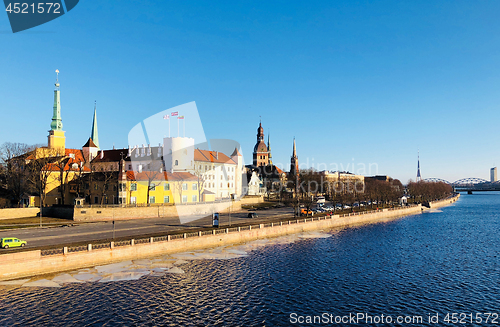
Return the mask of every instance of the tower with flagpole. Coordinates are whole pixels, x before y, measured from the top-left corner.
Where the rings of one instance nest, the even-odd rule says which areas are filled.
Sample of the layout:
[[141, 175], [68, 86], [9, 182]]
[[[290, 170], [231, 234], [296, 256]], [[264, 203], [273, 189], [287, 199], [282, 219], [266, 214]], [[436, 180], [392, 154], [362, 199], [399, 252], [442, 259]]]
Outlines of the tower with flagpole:
[[61, 116], [60, 93], [58, 78], [59, 70], [56, 70], [56, 80], [54, 94], [53, 117], [52, 116], [51, 129], [49, 130], [48, 143], [48, 149], [54, 149], [59, 152], [64, 153], [65, 151], [65, 133], [62, 129], [63, 126]]

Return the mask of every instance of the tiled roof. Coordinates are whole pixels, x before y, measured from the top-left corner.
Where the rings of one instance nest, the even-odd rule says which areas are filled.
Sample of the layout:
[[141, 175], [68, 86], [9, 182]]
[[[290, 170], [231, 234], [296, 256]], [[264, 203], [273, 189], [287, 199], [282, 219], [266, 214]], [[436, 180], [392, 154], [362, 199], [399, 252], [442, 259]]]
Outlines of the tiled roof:
[[220, 163], [235, 164], [237, 163], [223, 153], [221, 152], [212, 151], [196, 149], [194, 151], [194, 159], [195, 161], [199, 161], [215, 163]]
[[132, 171], [127, 171], [127, 179], [133, 181], [147, 181], [152, 176], [154, 181], [158, 181], [162, 180], [169, 181], [197, 181], [198, 177], [190, 173], [184, 172], [173, 172], [175, 173], [165, 172], [161, 173], [152, 171], [150, 172], [144, 171], [140, 173]]
[[[98, 151], [97, 155], [92, 161], [93, 163], [106, 162], [119, 162], [123, 156], [124, 161], [130, 161], [130, 157], [127, 157], [128, 151], [128, 149], [114, 149], [110, 150], [104, 150]], [[102, 156], [102, 160], [101, 157], [101, 152], [103, 152]]]
[[98, 148], [94, 143], [91, 138], [89, 138], [85, 145], [84, 144], [83, 148], [87, 147], [91, 147]]
[[[80, 165], [85, 162], [82, 150], [76, 149], [70, 149], [66, 148], [65, 153], [66, 157], [74, 157], [67, 160], [67, 161], [63, 169], [65, 171], [80, 171]], [[60, 171], [61, 166], [57, 163], [49, 163], [44, 168], [45, 171]], [[81, 170], [85, 172], [90, 172], [91, 170], [85, 166]], [[76, 169], [72, 167], [74, 163], [78, 165]]]

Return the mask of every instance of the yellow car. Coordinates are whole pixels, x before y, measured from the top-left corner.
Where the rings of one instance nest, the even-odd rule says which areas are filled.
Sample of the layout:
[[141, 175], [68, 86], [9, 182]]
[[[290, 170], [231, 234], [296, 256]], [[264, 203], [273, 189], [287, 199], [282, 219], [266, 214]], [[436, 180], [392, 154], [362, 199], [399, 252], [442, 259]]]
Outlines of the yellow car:
[[22, 247], [26, 246], [27, 242], [16, 238], [11, 237], [9, 238], [4, 238], [0, 239], [0, 247], [6, 249], [10, 247]]

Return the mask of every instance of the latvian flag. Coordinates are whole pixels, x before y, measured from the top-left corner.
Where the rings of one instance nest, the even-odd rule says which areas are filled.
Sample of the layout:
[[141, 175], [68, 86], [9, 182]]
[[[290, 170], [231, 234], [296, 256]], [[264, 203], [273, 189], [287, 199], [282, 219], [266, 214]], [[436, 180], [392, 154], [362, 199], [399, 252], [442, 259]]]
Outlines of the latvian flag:
[[171, 115], [172, 117], [177, 116], [178, 116], [178, 112], [172, 112]]

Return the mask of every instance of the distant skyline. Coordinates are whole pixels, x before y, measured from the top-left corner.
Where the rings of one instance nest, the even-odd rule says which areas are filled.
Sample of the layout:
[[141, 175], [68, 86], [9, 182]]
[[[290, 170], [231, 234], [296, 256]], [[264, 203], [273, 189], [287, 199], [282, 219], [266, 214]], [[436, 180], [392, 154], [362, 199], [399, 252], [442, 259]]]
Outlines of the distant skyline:
[[52, 115], [53, 94], [56, 68], [60, 71], [62, 117], [67, 147], [80, 148], [90, 136], [94, 106], [96, 100], [100, 146], [104, 149], [128, 146], [128, 133], [138, 123], [162, 111], [195, 101], [207, 139], [233, 139], [241, 144], [246, 163], [251, 163], [260, 116], [266, 137], [271, 133], [273, 162], [288, 168], [295, 136], [300, 164], [307, 163], [356, 172], [357, 167], [378, 167], [376, 173], [400, 179], [403, 183], [416, 178], [418, 150], [422, 178], [442, 178], [452, 182], [460, 178], [473, 177], [489, 179], [490, 169], [500, 163], [498, 124], [500, 120], [500, 39], [500, 2], [436, 1], [403, 2], [399, 1], [292, 2], [288, 1], [200, 3], [126, 0], [118, 2], [82, 2], [70, 12], [53, 21], [27, 31], [12, 34], [6, 13], [0, 15], [0, 33], [2, 69], [0, 95], [4, 124], [0, 132], [0, 142], [46, 143]]

